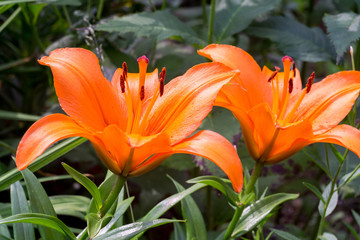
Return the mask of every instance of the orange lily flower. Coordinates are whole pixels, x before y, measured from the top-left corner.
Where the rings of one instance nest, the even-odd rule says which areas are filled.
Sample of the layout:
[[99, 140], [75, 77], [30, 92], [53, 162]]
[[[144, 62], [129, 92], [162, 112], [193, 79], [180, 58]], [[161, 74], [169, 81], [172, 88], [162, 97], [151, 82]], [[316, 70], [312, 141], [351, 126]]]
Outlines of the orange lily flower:
[[233, 69], [240, 70], [240, 75], [229, 84], [224, 86], [217, 97], [215, 105], [221, 106], [230, 109], [241, 125], [248, 151], [255, 160], [270, 164], [284, 160], [308, 145], [317, 142], [334, 143], [348, 148], [360, 157], [360, 130], [345, 124], [338, 125], [350, 111], [359, 93], [360, 87], [360, 71], [345, 71], [333, 74], [319, 82], [312, 84], [315, 74], [311, 75], [305, 88], [302, 87], [299, 71], [295, 68], [295, 64], [290, 57], [283, 57], [284, 72], [280, 72], [278, 67], [274, 72], [265, 67], [261, 70], [253, 58], [246, 52], [234, 46], [213, 44], [199, 51], [199, 54], [211, 59], [215, 62], [219, 62]]
[[60, 114], [51, 114], [39, 120], [30, 127], [23, 137], [18, 147], [16, 158], [16, 163], [19, 170], [26, 168], [31, 162], [55, 142], [68, 137], [79, 136], [89, 139], [105, 166], [114, 173], [125, 177], [139, 175], [149, 171], [161, 164], [166, 158], [175, 153], [188, 153], [202, 156], [216, 163], [229, 177], [236, 192], [240, 192], [242, 185], [242, 166], [234, 146], [222, 136], [214, 132], [205, 130], [190, 136], [199, 126], [202, 121], [211, 110], [217, 94], [221, 87], [232, 79], [238, 73], [219, 63], [206, 63], [195, 66], [187, 71], [184, 75], [176, 78], [164, 86], [165, 69], [162, 70], [159, 78], [157, 69], [151, 73], [146, 73], [148, 60], [145, 56], [138, 58], [139, 68], [139, 73], [128, 73], [126, 63], [115, 72], [111, 82], [102, 75], [98, 60], [93, 52], [83, 49], [73, 48], [57, 49], [39, 60], [40, 64], [50, 66], [54, 77], [54, 86], [61, 106], [68, 115]]

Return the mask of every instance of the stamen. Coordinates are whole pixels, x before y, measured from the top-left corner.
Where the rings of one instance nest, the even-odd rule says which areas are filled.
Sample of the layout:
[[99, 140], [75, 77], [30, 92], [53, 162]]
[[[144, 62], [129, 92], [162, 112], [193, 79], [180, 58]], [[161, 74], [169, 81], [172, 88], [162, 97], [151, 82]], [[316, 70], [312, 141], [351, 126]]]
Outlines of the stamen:
[[272, 74], [267, 81], [267, 82], [271, 82], [276, 76], [280, 69], [276, 67], [276, 69]]
[[313, 72], [310, 76], [307, 81], [306, 88], [306, 93], [309, 93], [311, 89], [312, 84], [315, 77], [315, 72]]
[[145, 92], [144, 89], [146, 74], [147, 68], [149, 61], [147, 57], [146, 56], [142, 56], [137, 59], [139, 66], [139, 91], [140, 99], [143, 100], [145, 96]]
[[159, 77], [160, 87], [159, 86], [160, 93], [160, 98], [163, 94], [164, 90], [164, 84], [166, 72], [166, 68], [164, 66], [159, 75], [160, 79]]
[[128, 68], [126, 62], [123, 62], [122, 66], [123, 70], [123, 74], [125, 81], [127, 78]]
[[288, 93], [289, 85], [289, 78], [291, 65], [292, 61], [293, 61], [291, 57], [287, 56], [286, 56], [282, 58], [282, 59], [284, 67], [283, 82], [283, 86], [281, 98], [279, 106], [280, 106], [280, 113], [278, 119], [282, 119], [285, 113], [289, 98], [289, 91]]
[[293, 76], [295, 79], [296, 75], [296, 70], [295, 61], [293, 61], [292, 69], [293, 71]]
[[294, 79], [290, 78], [289, 83], [289, 94], [291, 94], [293, 90], [293, 80]]
[[120, 78], [120, 82], [121, 92], [124, 93], [125, 91], [125, 82], [124, 75], [121, 75]]

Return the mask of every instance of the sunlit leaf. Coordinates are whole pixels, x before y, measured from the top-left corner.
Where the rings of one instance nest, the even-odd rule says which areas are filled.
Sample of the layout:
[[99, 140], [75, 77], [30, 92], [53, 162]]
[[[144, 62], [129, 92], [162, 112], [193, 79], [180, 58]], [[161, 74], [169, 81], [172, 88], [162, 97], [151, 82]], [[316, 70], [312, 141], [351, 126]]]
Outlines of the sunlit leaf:
[[291, 240], [301, 240], [301, 239], [291, 234], [291, 233], [280, 230], [274, 229], [272, 228], [271, 230], [277, 235], [275, 236], [281, 237], [278, 239]]
[[[322, 194], [323, 198], [324, 198], [325, 202], [330, 201], [327, 208], [325, 214], [324, 218], [325, 217], [332, 213], [335, 208], [336, 208], [338, 200], [338, 192], [336, 191], [334, 191], [332, 195], [330, 200], [329, 199], [332, 185], [331, 181], [326, 187]], [[324, 215], [325, 207], [324, 203], [321, 201], [320, 201], [318, 206], [318, 210], [322, 217]], [[336, 189], [336, 185], [335, 184], [334, 189]]]
[[82, 196], [70, 195], [57, 195], [49, 197], [49, 198], [53, 206], [56, 213], [62, 215], [73, 216], [85, 220], [85, 218], [86, 212], [90, 202], [90, 199], [86, 197]]
[[277, 193], [279, 194], [274, 194], [257, 201], [253, 204], [245, 208], [239, 221], [235, 228], [232, 236], [238, 236], [245, 233], [249, 231], [255, 227], [275, 208], [282, 203], [289, 200], [295, 199], [300, 195], [296, 194]]

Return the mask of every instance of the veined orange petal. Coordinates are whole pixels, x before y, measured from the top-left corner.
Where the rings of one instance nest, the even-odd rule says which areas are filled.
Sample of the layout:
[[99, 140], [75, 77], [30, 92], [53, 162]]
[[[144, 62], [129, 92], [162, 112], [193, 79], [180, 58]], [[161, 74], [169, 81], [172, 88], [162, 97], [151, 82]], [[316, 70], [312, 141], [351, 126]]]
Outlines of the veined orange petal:
[[[116, 161], [121, 173], [125, 168], [128, 163], [129, 167], [128, 171], [131, 173], [132, 169], [134, 169], [140, 165], [148, 158], [152, 155], [158, 153], [167, 152], [171, 151], [170, 143], [168, 138], [165, 134], [161, 134], [150, 136], [141, 136], [137, 134], [133, 134], [129, 135], [123, 131], [116, 125], [110, 125], [105, 128], [103, 132], [96, 133], [95, 135], [98, 139], [102, 141], [107, 151], [112, 157], [113, 161]], [[130, 154], [133, 148], [133, 155]]]
[[339, 125], [326, 132], [313, 137], [310, 141], [317, 142], [333, 143], [344, 147], [347, 148], [353, 152], [360, 158], [360, 130], [357, 129], [351, 126], [347, 125], [343, 124], [345, 125]]
[[211, 44], [204, 48], [205, 49], [197, 50], [199, 54], [208, 58], [215, 62], [219, 62], [224, 64], [232, 69], [240, 70], [240, 79], [241, 83], [240, 85], [248, 91], [248, 97], [252, 107], [262, 102], [272, 103], [271, 85], [267, 81], [260, 68], [252, 56], [243, 50], [239, 48], [229, 45]]
[[40, 64], [50, 66], [54, 77], [54, 86], [61, 106], [67, 114], [80, 123], [91, 130], [96, 131], [104, 129], [107, 124], [117, 124], [125, 128], [126, 126], [126, 111], [122, 112], [125, 108], [117, 96], [115, 90], [107, 79], [105, 79], [101, 72], [97, 57], [90, 51], [78, 48], [65, 48], [52, 51], [48, 57], [44, 57], [39, 60]]
[[311, 90], [305, 97], [298, 110], [295, 114], [294, 121], [298, 121], [301, 119], [308, 119], [312, 120], [313, 129], [315, 133], [315, 135], [323, 132], [337, 125], [342, 120], [343, 120], [350, 110], [358, 96], [360, 89], [360, 72], [354, 71], [344, 71], [328, 76], [323, 80], [312, 85]]
[[91, 139], [91, 133], [77, 124], [74, 120], [67, 116], [62, 114], [52, 114], [40, 119], [33, 124], [27, 131], [21, 140], [18, 146], [16, 156], [16, 164], [18, 169], [21, 170], [25, 169], [27, 166], [46, 150], [49, 146], [58, 141], [70, 137], [79, 136]]
[[158, 154], [151, 158], [140, 167], [143, 169], [136, 169], [133, 174], [143, 173], [152, 170], [156, 166], [160, 165], [166, 158], [176, 153], [186, 153], [201, 156], [210, 160], [219, 166], [227, 175], [231, 181], [234, 189], [237, 193], [241, 191], [243, 184], [243, 171], [241, 163], [236, 150], [232, 144], [224, 137], [212, 131], [205, 130], [197, 133], [193, 136], [182, 141], [174, 146], [172, 151], [168, 153]]
[[222, 86], [230, 81], [235, 76], [236, 72], [231, 72], [229, 68], [222, 64], [218, 63], [205, 63], [194, 66], [190, 69], [182, 76], [176, 78], [169, 82], [165, 87], [163, 96], [157, 100], [149, 115], [148, 122], [146, 126], [144, 135], [151, 135], [163, 132], [169, 136], [172, 144], [179, 142], [189, 135], [199, 127], [202, 121], [211, 110], [216, 97]]

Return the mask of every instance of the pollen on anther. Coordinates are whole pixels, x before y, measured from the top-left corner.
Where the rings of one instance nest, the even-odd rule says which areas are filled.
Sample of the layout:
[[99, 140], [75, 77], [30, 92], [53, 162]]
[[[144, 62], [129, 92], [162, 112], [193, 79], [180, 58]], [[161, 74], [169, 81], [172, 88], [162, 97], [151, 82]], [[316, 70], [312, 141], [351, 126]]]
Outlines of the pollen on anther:
[[271, 75], [267, 81], [270, 82], [275, 78], [277, 74], [280, 70], [280, 68], [276, 67], [275, 66], [275, 70]]
[[311, 87], [315, 77], [315, 72], [313, 72], [310, 76], [307, 81], [306, 88], [306, 93], [309, 93], [311, 89]]
[[159, 75], [159, 81], [160, 87], [159, 85], [160, 96], [162, 96], [164, 92], [164, 84], [166, 72], [166, 68], [164, 66]]
[[123, 75], [125, 80], [127, 78], [128, 68], [126, 62], [123, 62], [122, 66], [123, 70]]
[[144, 86], [141, 86], [140, 95], [140, 100], [142, 101], [144, 99], [145, 95], [145, 91]]
[[289, 94], [291, 94], [293, 90], [293, 80], [291, 77], [289, 80]]
[[120, 75], [120, 84], [121, 92], [124, 93], [125, 91], [125, 82], [124, 75]]

